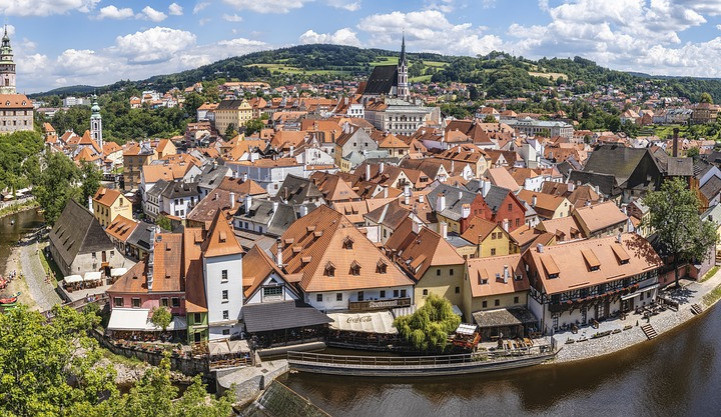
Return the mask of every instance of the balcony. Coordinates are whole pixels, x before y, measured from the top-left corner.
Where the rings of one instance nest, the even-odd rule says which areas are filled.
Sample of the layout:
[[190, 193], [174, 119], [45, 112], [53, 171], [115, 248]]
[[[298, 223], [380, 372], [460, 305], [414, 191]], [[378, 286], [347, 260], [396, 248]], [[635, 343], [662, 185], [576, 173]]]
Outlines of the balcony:
[[407, 307], [411, 305], [411, 297], [406, 297], [404, 298], [381, 299], [377, 300], [349, 301], [348, 305], [349, 311], [366, 311], [402, 307]]

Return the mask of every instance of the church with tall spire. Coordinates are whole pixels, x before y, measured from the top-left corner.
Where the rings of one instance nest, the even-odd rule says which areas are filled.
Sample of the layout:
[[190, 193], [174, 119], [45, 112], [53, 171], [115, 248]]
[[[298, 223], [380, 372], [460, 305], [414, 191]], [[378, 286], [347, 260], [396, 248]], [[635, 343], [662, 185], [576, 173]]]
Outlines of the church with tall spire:
[[370, 99], [381, 97], [396, 98], [406, 100], [410, 98], [410, 92], [408, 76], [408, 62], [406, 54], [405, 41], [405, 35], [402, 38], [401, 50], [397, 64], [375, 66], [366, 83], [362, 83], [359, 92], [362, 94], [364, 102]]
[[7, 26], [5, 26], [0, 49], [0, 94], [15, 94], [16, 92], [15, 80], [16, 74], [16, 66], [10, 41], [7, 31]]
[[0, 133], [11, 133], [17, 131], [29, 131], [33, 130], [33, 114], [34, 110], [32, 101], [23, 94], [17, 94], [16, 89], [16, 66], [8, 32], [5, 25], [0, 50]]

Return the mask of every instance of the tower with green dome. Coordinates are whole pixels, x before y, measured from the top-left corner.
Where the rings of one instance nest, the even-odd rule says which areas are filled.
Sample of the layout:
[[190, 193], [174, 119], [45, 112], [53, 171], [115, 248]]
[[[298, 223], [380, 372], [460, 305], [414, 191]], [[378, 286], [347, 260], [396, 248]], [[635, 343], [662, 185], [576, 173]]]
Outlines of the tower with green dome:
[[94, 93], [93, 97], [93, 101], [91, 109], [90, 126], [90, 131], [91, 137], [98, 145], [102, 151], [103, 146], [102, 125], [102, 118], [100, 112], [100, 107], [97, 101], [97, 97]]
[[5, 26], [0, 51], [0, 94], [16, 94], [16, 65], [13, 58], [13, 54], [7, 30], [7, 26]]

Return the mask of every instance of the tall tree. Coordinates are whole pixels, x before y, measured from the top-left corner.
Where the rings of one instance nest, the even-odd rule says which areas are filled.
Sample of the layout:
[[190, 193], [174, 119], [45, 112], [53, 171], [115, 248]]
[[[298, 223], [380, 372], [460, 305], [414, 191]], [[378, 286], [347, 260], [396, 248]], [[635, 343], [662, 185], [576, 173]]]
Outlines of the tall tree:
[[702, 221], [699, 215], [700, 204], [697, 196], [681, 178], [675, 178], [670, 180], [666, 180], [659, 191], [648, 193], [644, 199], [644, 203], [650, 208], [650, 218], [649, 225], [655, 230], [662, 248], [661, 252], [670, 257], [675, 270], [675, 283], [678, 287], [679, 276], [678, 267], [683, 261], [704, 261], [718, 240], [715, 225], [710, 220]]
[[446, 348], [449, 334], [456, 330], [462, 319], [453, 312], [451, 303], [446, 299], [432, 294], [427, 297], [424, 305], [411, 315], [401, 316], [394, 320], [394, 327], [396, 327], [403, 338], [410, 342], [417, 349], [424, 351], [442, 351]]
[[233, 138], [237, 135], [237, 131], [235, 125], [231, 122], [227, 127], [224, 133], [225, 139], [229, 140]]
[[712, 104], [713, 102], [712, 96], [707, 92], [703, 92], [700, 97], [700, 102], [703, 103], [707, 103]]
[[44, 216], [46, 221], [52, 226], [61, 213], [70, 198], [79, 196], [75, 184], [81, 180], [79, 170], [71, 160], [63, 154], [58, 152], [46, 152], [45, 157], [45, 169], [40, 173], [38, 182], [35, 186], [33, 192], [38, 201], [39, 205], [44, 209]]
[[102, 174], [96, 166], [86, 161], [82, 161], [79, 174], [82, 182], [81, 191], [80, 202], [86, 202], [89, 197], [94, 196], [100, 186], [102, 179]]

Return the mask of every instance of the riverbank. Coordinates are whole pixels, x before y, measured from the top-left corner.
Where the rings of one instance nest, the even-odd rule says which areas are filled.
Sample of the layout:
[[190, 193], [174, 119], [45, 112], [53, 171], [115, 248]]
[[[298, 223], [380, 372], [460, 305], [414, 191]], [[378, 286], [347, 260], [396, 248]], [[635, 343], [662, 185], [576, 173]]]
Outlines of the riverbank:
[[16, 203], [10, 203], [1, 207], [0, 210], [0, 218], [27, 210], [36, 208], [40, 205], [34, 198], [30, 198]]
[[[641, 315], [629, 314], [625, 320], [617, 319], [601, 323], [598, 329], [590, 327], [583, 328], [576, 335], [569, 331], [554, 334], [558, 345], [562, 348], [554, 360], [546, 364], [574, 362], [582, 361], [608, 355], [612, 355], [649, 340], [641, 327], [646, 324], [650, 324], [659, 336], [675, 329], [698, 317], [714, 306], [721, 298], [721, 271], [717, 271], [714, 275], [701, 282], [692, 282], [683, 288], [669, 292], [667, 296], [679, 302], [679, 307], [678, 311], [667, 310], [655, 316], [651, 316], [650, 320], [643, 319]], [[592, 338], [594, 334], [610, 330], [612, 333], [604, 337]], [[704, 311], [700, 314], [693, 314], [692, 305], [699, 305]], [[575, 342], [571, 344], [566, 344], [569, 339]]]

